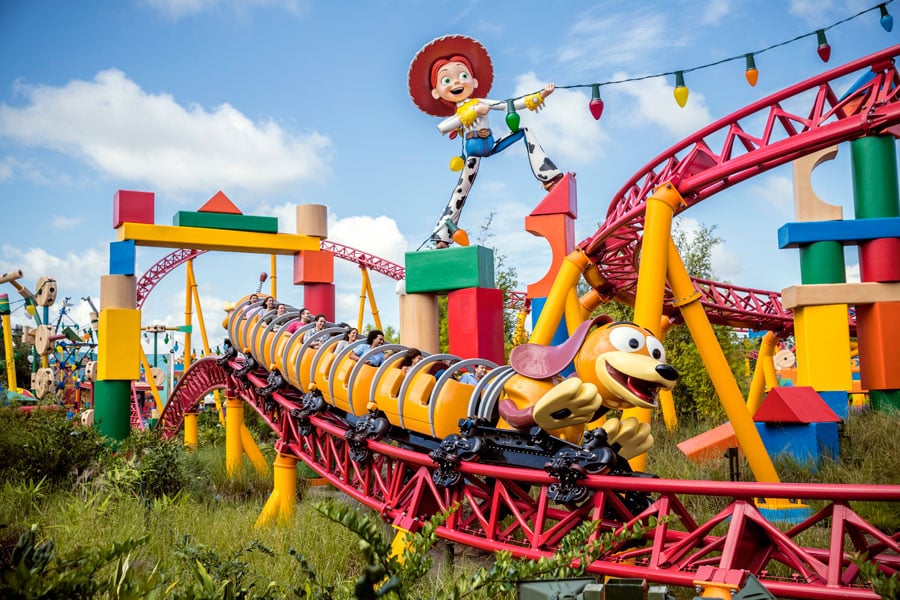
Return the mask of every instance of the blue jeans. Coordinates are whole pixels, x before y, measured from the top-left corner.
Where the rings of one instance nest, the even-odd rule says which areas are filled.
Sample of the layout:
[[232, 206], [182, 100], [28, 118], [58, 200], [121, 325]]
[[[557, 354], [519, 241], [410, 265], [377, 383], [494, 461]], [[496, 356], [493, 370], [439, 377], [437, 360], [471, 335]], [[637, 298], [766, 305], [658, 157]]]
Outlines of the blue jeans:
[[476, 137], [465, 140], [466, 155], [470, 156], [481, 157], [486, 157], [500, 152], [524, 136], [524, 131], [520, 129], [518, 132], [512, 133], [502, 138], [495, 144], [493, 135], [483, 138]]

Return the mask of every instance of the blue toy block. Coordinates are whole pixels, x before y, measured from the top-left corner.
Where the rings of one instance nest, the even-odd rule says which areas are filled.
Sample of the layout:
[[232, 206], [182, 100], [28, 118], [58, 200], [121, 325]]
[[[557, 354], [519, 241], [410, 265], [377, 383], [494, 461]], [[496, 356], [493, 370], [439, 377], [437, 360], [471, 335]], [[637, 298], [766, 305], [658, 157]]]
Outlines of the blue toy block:
[[847, 391], [818, 391], [818, 393], [833, 412], [842, 420], [846, 420], [849, 414], [849, 395]]
[[857, 244], [858, 242], [884, 238], [895, 238], [900, 237], [900, 217], [891, 217], [887, 218], [872, 218], [849, 220], [802, 222], [787, 223], [778, 229], [778, 240], [779, 248], [793, 248], [821, 241], [836, 241], [844, 245]]
[[123, 241], [111, 242], [109, 245], [109, 275], [135, 275], [136, 253], [135, 240], [127, 240]]
[[755, 423], [761, 438], [770, 456], [787, 455], [800, 464], [809, 464], [814, 471], [818, 463], [823, 456], [829, 456], [835, 459], [839, 458], [839, 447], [837, 423], [830, 422], [804, 424], [800, 423]]

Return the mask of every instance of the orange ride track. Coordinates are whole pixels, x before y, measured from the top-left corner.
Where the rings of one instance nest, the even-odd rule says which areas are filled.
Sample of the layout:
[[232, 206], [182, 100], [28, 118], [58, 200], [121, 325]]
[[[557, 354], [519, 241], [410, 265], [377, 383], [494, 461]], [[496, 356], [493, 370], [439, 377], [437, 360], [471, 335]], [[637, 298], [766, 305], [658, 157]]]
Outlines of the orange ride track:
[[[858, 502], [900, 503], [900, 486], [800, 484], [672, 480], [588, 475], [578, 483], [590, 491], [586, 499], [570, 505], [552, 502], [547, 490], [559, 481], [542, 470], [461, 461], [459, 484], [438, 487], [431, 477], [437, 466], [427, 454], [367, 439], [368, 461], [354, 462], [347, 423], [329, 413], [304, 415], [300, 401], [303, 390], [268, 385], [268, 372], [260, 368], [241, 373], [244, 360], [234, 355], [198, 360], [184, 374], [169, 399], [160, 422], [163, 435], [173, 437], [181, 428], [185, 412], [194, 411], [207, 391], [219, 389], [250, 404], [279, 436], [278, 451], [301, 459], [341, 491], [379, 512], [385, 520], [411, 530], [433, 513], [460, 506], [437, 532], [442, 538], [488, 551], [504, 549], [520, 557], [535, 558], [552, 554], [566, 534], [585, 520], [599, 521], [598, 532], [614, 531], [640, 522], [648, 526], [640, 542], [609, 548], [588, 570], [616, 577], [638, 577], [664, 584], [692, 587], [695, 580], [752, 573], [777, 597], [825, 599], [850, 598], [877, 600], [878, 596], [860, 576], [850, 554], [864, 552], [887, 576], [900, 571], [900, 533], [886, 534], [860, 516], [852, 507]], [[900, 51], [898, 45], [784, 90], [708, 126], [654, 159], [619, 190], [599, 231], [579, 245], [605, 279], [601, 294], [632, 302], [636, 288], [635, 257], [642, 231], [645, 199], [658, 184], [671, 181], [691, 206], [738, 182], [822, 148], [870, 134], [889, 133], [900, 123], [899, 79], [893, 59]], [[711, 322], [779, 331], [791, 329], [790, 314], [781, 307], [779, 294], [696, 280]], [[797, 499], [818, 509], [814, 515], [794, 526], [769, 522], [756, 510], [755, 498]], [[870, 69], [876, 76], [842, 99], [831, 86], [839, 78]], [[711, 518], [699, 518], [692, 509], [696, 495], [711, 498], [724, 509]], [[633, 512], [627, 501], [628, 494], [647, 494], [652, 500], [648, 508]], [[783, 105], [802, 106], [805, 98], [808, 112], [788, 111]], [[741, 122], [760, 123], [761, 131], [749, 132]], [[718, 150], [713, 150], [712, 137], [725, 138]], [[649, 528], [652, 516], [660, 522]]]

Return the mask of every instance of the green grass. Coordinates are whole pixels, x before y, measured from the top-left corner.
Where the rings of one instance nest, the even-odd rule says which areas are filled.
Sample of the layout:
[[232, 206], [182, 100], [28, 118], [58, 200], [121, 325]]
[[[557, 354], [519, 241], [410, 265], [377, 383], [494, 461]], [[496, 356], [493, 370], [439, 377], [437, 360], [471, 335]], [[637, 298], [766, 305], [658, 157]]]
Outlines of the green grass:
[[[27, 453], [47, 448], [46, 443], [17, 448], [15, 428], [32, 426], [0, 411], [0, 430], [7, 464], [16, 466], [3, 472], [0, 498], [0, 566], [7, 567], [18, 537], [36, 523], [38, 542], [53, 538], [57, 556], [72, 557], [128, 540], [147, 540], [130, 554], [130, 567], [147, 576], [155, 569], [182, 587], [197, 581], [196, 564], [200, 559], [214, 578], [230, 577], [260, 593], [273, 582], [278, 582], [272, 597], [289, 597], [308, 580], [292, 552], [303, 556], [319, 580], [336, 587], [336, 597], [346, 597], [367, 565], [356, 535], [318, 512], [311, 501], [301, 497], [295, 517], [284, 526], [253, 527], [271, 488], [271, 471], [260, 476], [246, 459], [239, 477], [227, 477], [222, 445], [209, 445], [187, 454], [177, 444], [165, 445], [138, 435], [114, 455], [103, 455], [90, 435], [70, 441], [69, 455], [77, 458], [77, 465], [65, 466], [65, 454], [54, 450], [49, 458], [30, 458]], [[783, 481], [817, 481], [833, 483], [883, 483], [900, 485], [900, 436], [896, 436], [897, 414], [865, 413], [851, 415], [846, 425], [841, 462], [824, 461], [814, 473], [805, 466], [779, 460], [776, 466]], [[727, 461], [724, 457], [697, 466], [683, 458], [676, 444], [707, 429], [703, 424], [683, 422], [671, 433], [658, 421], [653, 426], [657, 443], [648, 462], [648, 470], [666, 478], [729, 481]], [[415, 597], [431, 597], [494, 561], [492, 557], [458, 546], [454, 564], [442, 561], [441, 547], [432, 552], [439, 564], [418, 581]], [[900, 507], [875, 502], [854, 504], [854, 509], [887, 533], [900, 530]], [[682, 497], [690, 509], [711, 517], [725, 505], [721, 500], [699, 497]], [[822, 526], [805, 534], [811, 544], [827, 544], [827, 529]], [[201, 438], [222, 442], [215, 421], [209, 422]], [[56, 423], [40, 421], [36, 429], [43, 434], [66, 431]], [[85, 465], [83, 445], [99, 453], [94, 462]], [[693, 598], [693, 590], [677, 590], [676, 597]], [[273, 454], [270, 442], [260, 444], [270, 461]], [[393, 530], [380, 523], [382, 534], [389, 540]], [[112, 576], [116, 565], [108, 565], [100, 576]], [[745, 461], [740, 469], [744, 480], [751, 478]], [[322, 494], [299, 486], [301, 496]], [[352, 501], [334, 492], [341, 501], [357, 507]]]

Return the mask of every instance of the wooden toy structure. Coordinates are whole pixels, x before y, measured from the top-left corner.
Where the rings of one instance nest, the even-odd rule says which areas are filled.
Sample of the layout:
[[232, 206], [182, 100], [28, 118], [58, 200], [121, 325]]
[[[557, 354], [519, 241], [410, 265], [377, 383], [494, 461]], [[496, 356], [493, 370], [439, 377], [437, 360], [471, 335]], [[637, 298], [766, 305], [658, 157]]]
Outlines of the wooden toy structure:
[[[497, 360], [491, 376], [469, 390], [446, 373], [489, 357], [466, 357], [467, 353], [495, 353], [492, 340], [459, 332], [471, 341], [453, 356], [437, 355], [430, 328], [435, 293], [457, 294], [457, 310], [469, 312], [473, 303], [492, 316], [499, 307], [481, 248], [436, 250], [406, 257], [407, 293], [401, 305], [401, 342], [432, 353], [401, 381], [384, 366], [372, 371], [342, 359], [333, 330], [321, 332], [322, 343], [313, 351], [311, 339], [283, 335], [276, 323], [243, 318], [249, 306], [242, 300], [227, 319], [234, 348], [221, 359], [203, 358], [187, 369], [160, 416], [164, 434], [174, 435], [187, 425], [200, 400], [212, 389], [226, 390], [226, 465], [239, 465], [241, 419], [246, 405], [257, 411], [279, 435], [273, 492], [259, 520], [263, 523], [292, 513], [298, 458], [333, 485], [379, 513], [400, 530], [412, 531], [434, 512], [460, 507], [436, 532], [445, 539], [490, 551], [503, 549], [531, 559], [553, 553], [566, 533], [586, 519], [598, 520], [604, 532], [640, 523], [648, 525], [642, 543], [615, 546], [588, 568], [594, 572], [684, 586], [736, 580], [750, 573], [779, 597], [877, 599], [846, 551], [865, 552], [885, 575], [900, 572], [900, 535], [881, 532], [851, 508], [857, 501], [900, 502], [900, 487], [873, 484], [840, 486], [779, 483], [751, 416], [763, 398], [759, 388], [748, 410], [708, 325], [712, 323], [784, 333], [796, 326], [777, 293], [689, 278], [668, 231], [674, 215], [734, 184], [840, 142], [892, 136], [900, 122], [900, 75], [893, 64], [900, 47], [892, 47], [778, 92], [712, 124], [659, 155], [628, 180], [612, 200], [605, 220], [594, 235], [575, 245], [568, 236], [574, 212], [574, 178], [570, 178], [525, 222], [528, 229], [549, 239], [554, 253], [553, 273], [528, 289], [530, 299], [542, 301], [531, 343], [550, 345], [562, 321], [570, 335], [601, 302], [614, 298], [635, 305], [635, 322], [659, 335], [663, 316], [680, 314], [691, 331], [758, 482], [731, 483], [653, 479], [585, 465], [601, 464], [602, 445], [586, 444], [576, 450], [536, 431], [529, 443], [543, 449], [542, 466], [481, 458], [479, 433], [494, 424], [492, 397], [510, 371]], [[127, 208], [120, 192], [115, 219], [122, 251], [130, 253], [134, 243], [182, 248], [294, 253], [296, 281], [307, 286], [307, 298], [332, 299], [323, 231], [307, 231], [282, 238], [277, 234], [243, 233], [223, 249], [213, 229], [153, 225], [152, 210]], [[135, 377], [133, 348], [139, 329], [132, 273], [111, 273], [108, 291], [124, 290], [123, 299], [100, 309], [100, 381], [113, 388]], [[823, 508], [787, 530], [761, 516], [754, 498], [816, 500]], [[846, 322], [846, 310], [821, 310], [808, 299], [796, 328], [806, 332], [819, 323]], [[891, 398], [899, 355], [884, 353], [874, 379]], [[726, 508], [710, 519], [695, 518], [690, 508], [692, 495], [716, 496]], [[435, 261], [462, 261], [453, 288], [427, 279]], [[833, 87], [837, 79], [862, 71], [873, 75], [842, 98]], [[387, 425], [368, 416], [371, 399], [395, 407]], [[828, 530], [824, 547], [810, 547], [801, 535], [814, 527]], [[852, 224], [838, 231], [824, 227], [809, 243], [846, 235]], [[876, 230], [875, 241], [898, 236], [893, 221]], [[877, 309], [874, 323], [891, 324], [894, 306]], [[862, 298], [867, 303], [897, 303], [880, 292]], [[579, 299], [574, 286], [582, 276], [592, 289]], [[776, 577], [769, 563], [778, 563], [794, 576]], [[875, 266], [876, 278], [894, 277], [890, 268]], [[844, 388], [813, 382], [816, 391], [848, 390]], [[447, 363], [443, 376], [428, 373], [437, 362]], [[130, 360], [128, 366], [109, 359], [111, 350]], [[408, 316], [429, 327], [405, 327]], [[635, 252], [641, 247], [642, 268], [636, 272]], [[450, 426], [456, 416], [462, 425], [455, 433]], [[853, 240], [873, 240], [853, 230]], [[818, 359], [809, 353], [800, 364]], [[454, 414], [436, 420], [447, 409]], [[639, 458], [630, 467], [642, 469]]]

